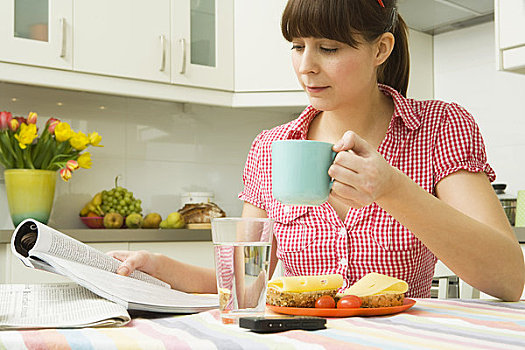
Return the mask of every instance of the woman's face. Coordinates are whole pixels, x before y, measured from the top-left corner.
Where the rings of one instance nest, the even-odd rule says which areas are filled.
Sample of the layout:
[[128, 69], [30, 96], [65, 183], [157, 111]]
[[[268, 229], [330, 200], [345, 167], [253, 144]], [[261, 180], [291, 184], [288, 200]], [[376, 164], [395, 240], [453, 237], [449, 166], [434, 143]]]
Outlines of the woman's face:
[[321, 38], [297, 38], [292, 41], [292, 60], [295, 72], [301, 85], [308, 95], [311, 103], [317, 110], [332, 111], [344, 108], [362, 100], [370, 90], [370, 86], [376, 87], [376, 74], [377, 60], [373, 44], [360, 44], [357, 49], [337, 41]]

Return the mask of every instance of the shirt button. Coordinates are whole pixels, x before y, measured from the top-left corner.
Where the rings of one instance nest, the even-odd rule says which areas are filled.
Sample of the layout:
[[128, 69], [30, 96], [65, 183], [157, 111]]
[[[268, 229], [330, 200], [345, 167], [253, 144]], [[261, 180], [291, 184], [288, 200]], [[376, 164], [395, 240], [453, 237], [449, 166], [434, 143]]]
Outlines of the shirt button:
[[348, 265], [348, 261], [345, 259], [343, 258], [339, 260], [339, 265], [342, 266], [346, 266]]
[[283, 207], [284, 213], [288, 213], [292, 210], [290, 206], [286, 205], [284, 205], [284, 209]]
[[341, 228], [341, 230], [337, 233], [341, 236], [346, 236], [347, 234], [347, 232], [345, 228]]

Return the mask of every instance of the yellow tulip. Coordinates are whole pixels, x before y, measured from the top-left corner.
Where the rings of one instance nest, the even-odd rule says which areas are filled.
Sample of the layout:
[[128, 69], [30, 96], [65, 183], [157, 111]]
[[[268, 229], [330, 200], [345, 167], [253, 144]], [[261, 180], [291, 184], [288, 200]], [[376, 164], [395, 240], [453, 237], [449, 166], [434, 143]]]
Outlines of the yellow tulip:
[[74, 133], [71, 129], [68, 123], [62, 122], [60, 122], [55, 128], [55, 136], [57, 141], [62, 142], [66, 141], [72, 137]]
[[[79, 131], [78, 133], [71, 133], [73, 134], [69, 141], [72, 147], [80, 151], [84, 150], [89, 144], [90, 142], [89, 138], [82, 132]], [[56, 129], [55, 132], [56, 134]]]
[[91, 158], [91, 156], [89, 152], [84, 152], [86, 153], [81, 154], [77, 160], [79, 166], [82, 168], [88, 169], [91, 168], [92, 163]]
[[93, 132], [89, 134], [90, 145], [97, 147], [103, 147], [103, 145], [99, 145], [100, 142], [102, 138], [97, 132]]
[[14, 137], [18, 140], [20, 148], [24, 149], [33, 142], [33, 140], [37, 138], [38, 137], [36, 125], [34, 124], [30, 124], [28, 125], [24, 123], [22, 123], [19, 133], [14, 135]]

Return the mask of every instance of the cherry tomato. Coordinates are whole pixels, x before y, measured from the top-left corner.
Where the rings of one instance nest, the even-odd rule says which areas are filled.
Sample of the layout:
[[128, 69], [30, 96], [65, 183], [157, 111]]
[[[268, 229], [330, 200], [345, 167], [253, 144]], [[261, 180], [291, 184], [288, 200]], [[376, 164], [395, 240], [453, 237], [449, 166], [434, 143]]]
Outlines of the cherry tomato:
[[335, 302], [334, 298], [328, 295], [324, 295], [320, 297], [315, 301], [315, 308], [335, 308], [336, 305]]
[[358, 308], [360, 307], [362, 303], [361, 299], [357, 296], [353, 295], [349, 295], [342, 297], [337, 303], [337, 308]]

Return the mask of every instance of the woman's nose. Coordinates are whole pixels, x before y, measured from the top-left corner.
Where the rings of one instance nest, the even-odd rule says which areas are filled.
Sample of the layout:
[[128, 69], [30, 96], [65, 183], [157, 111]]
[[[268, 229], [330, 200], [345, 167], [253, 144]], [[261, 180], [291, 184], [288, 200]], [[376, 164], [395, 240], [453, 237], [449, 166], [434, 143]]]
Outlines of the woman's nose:
[[306, 48], [301, 56], [301, 58], [299, 68], [299, 72], [302, 74], [317, 73], [318, 71], [318, 64], [317, 60], [316, 55], [313, 51]]

